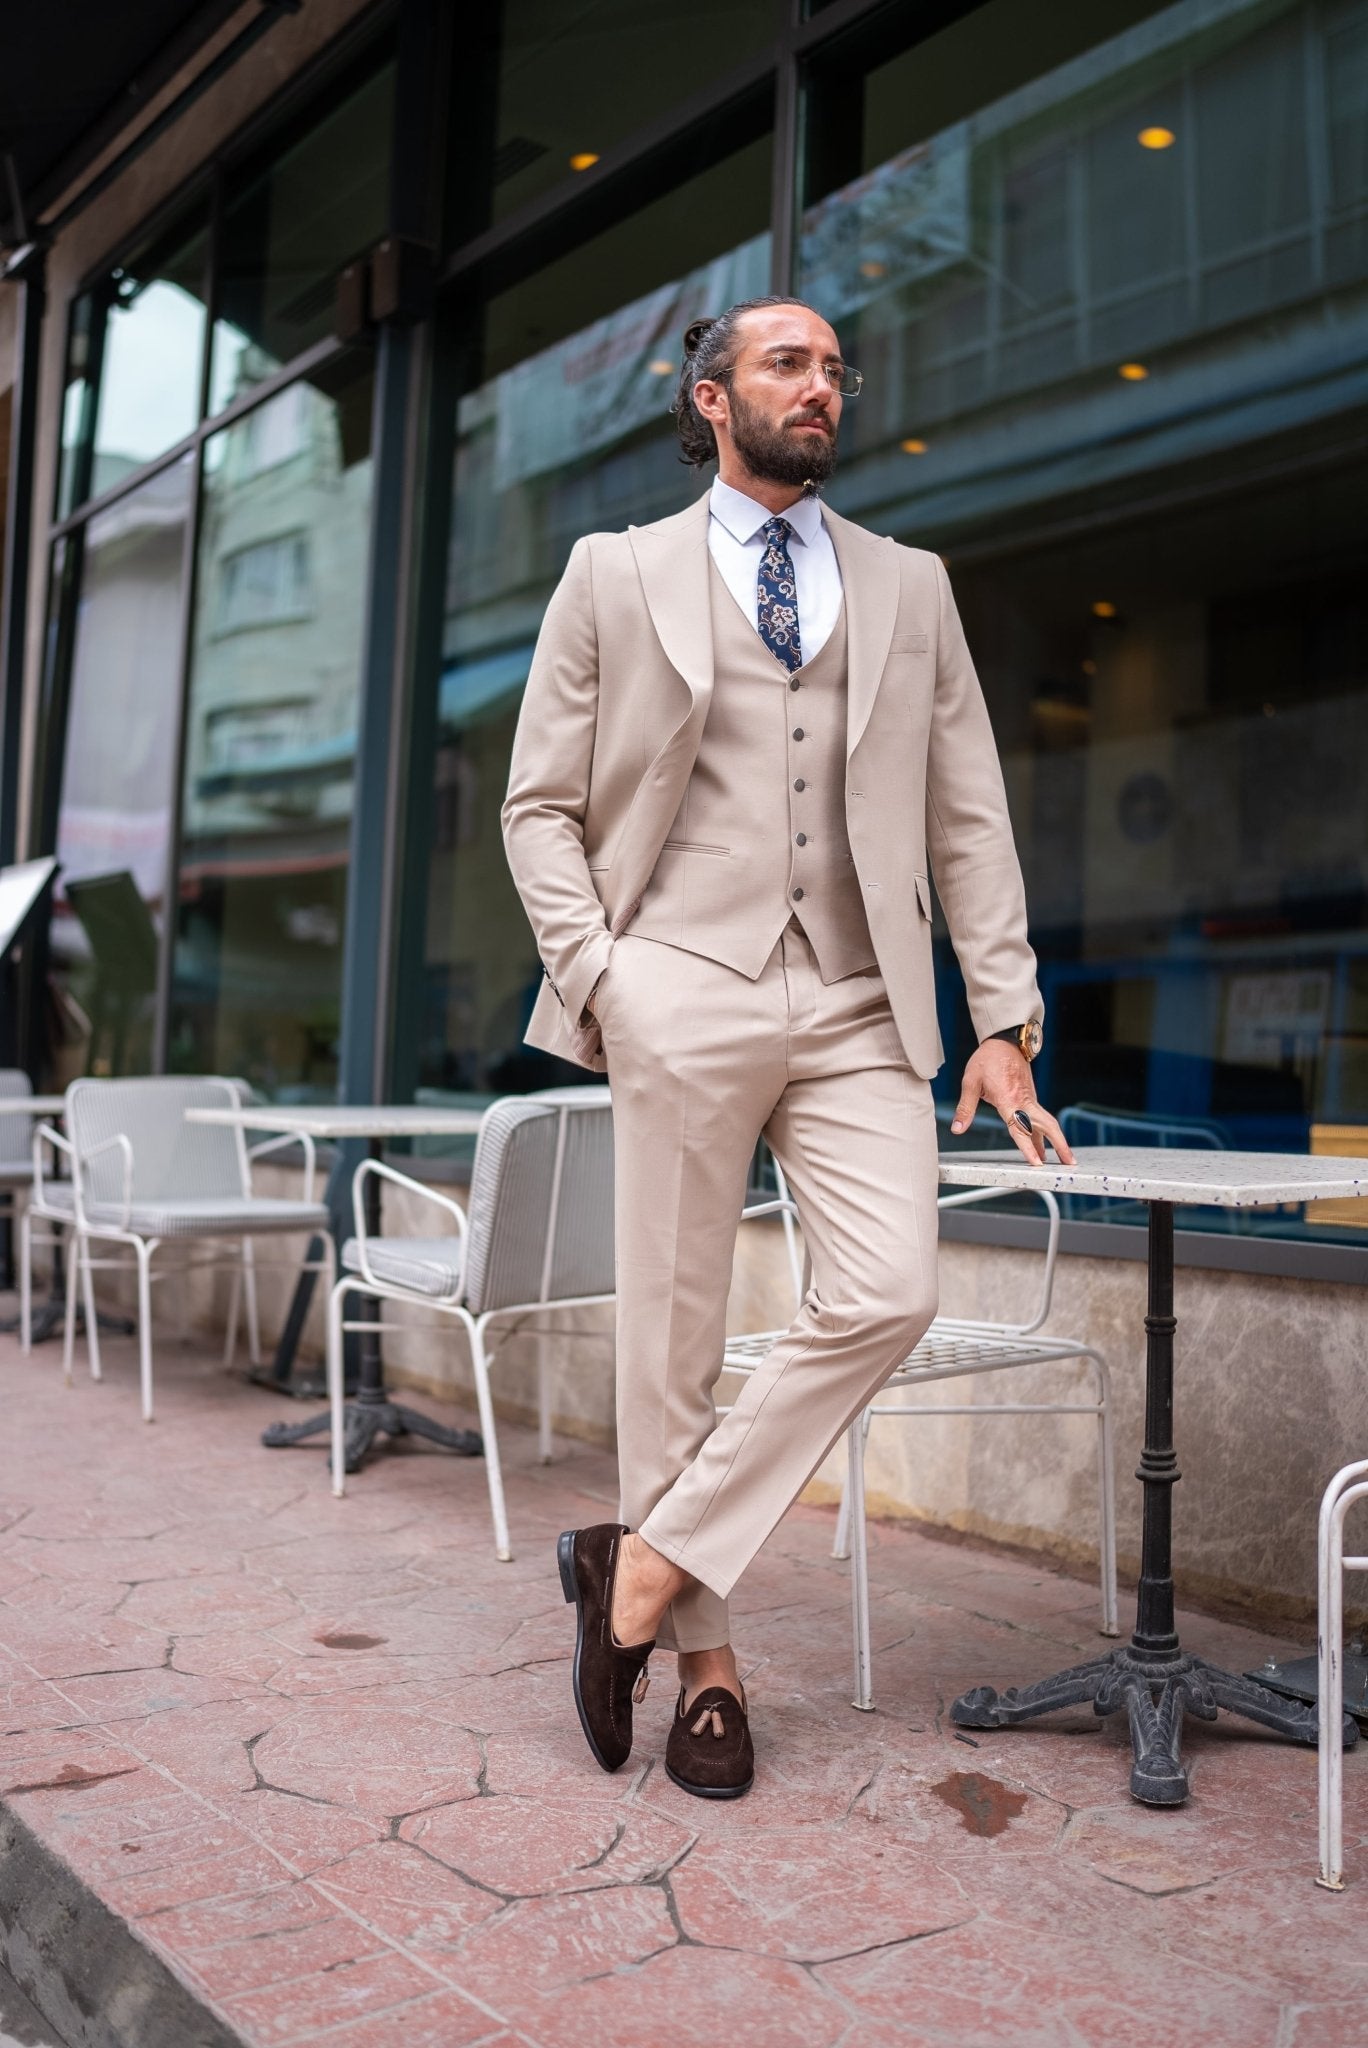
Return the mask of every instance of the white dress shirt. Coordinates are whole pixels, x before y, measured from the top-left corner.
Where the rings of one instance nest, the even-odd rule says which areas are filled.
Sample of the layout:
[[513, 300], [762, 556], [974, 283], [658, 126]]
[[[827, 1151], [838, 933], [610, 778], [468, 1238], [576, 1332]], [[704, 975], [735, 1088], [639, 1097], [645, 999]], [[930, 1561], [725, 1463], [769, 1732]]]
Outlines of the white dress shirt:
[[[806, 495], [780, 514], [792, 526], [789, 549], [795, 572], [800, 645], [804, 663], [814, 658], [831, 634], [840, 613], [843, 587], [836, 554], [817, 498]], [[769, 509], [716, 478], [711, 486], [708, 552], [745, 617], [756, 627], [758, 574], [765, 546], [762, 527], [773, 516]]]

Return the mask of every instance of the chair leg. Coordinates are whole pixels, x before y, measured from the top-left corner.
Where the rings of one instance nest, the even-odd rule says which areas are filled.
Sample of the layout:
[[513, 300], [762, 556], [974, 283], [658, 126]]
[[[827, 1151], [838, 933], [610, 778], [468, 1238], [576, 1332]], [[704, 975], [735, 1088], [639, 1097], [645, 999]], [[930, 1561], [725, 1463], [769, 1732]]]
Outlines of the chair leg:
[[539, 1461], [544, 1465], [549, 1465], [553, 1458], [551, 1377], [546, 1360], [544, 1342], [538, 1342]]
[[258, 1302], [253, 1241], [248, 1237], [242, 1241], [242, 1271], [245, 1297], [249, 1358], [252, 1368], [259, 1368], [262, 1362]]
[[848, 1460], [846, 1494], [850, 1512], [851, 1576], [855, 1695], [852, 1704], [860, 1711], [873, 1711], [865, 1499], [865, 1451], [867, 1416], [856, 1417], [847, 1432]]
[[326, 1369], [330, 1415], [331, 1445], [331, 1485], [333, 1496], [340, 1498], [345, 1495], [345, 1434], [343, 1301], [349, 1287], [344, 1280], [330, 1287], [328, 1298], [326, 1346]]
[[141, 1239], [135, 1239], [134, 1246], [137, 1264], [138, 1284], [138, 1326], [142, 1415], [144, 1422], [150, 1423], [154, 1420], [153, 1403], [151, 1307], [150, 1279], [151, 1245]]
[[1102, 1615], [1101, 1634], [1110, 1637], [1118, 1636], [1115, 1516], [1115, 1478], [1110, 1374], [1104, 1359], [1096, 1354], [1089, 1354], [1095, 1377], [1098, 1401], [1099, 1547]]
[[232, 1267], [228, 1309], [222, 1365], [225, 1370], [231, 1369], [235, 1360], [242, 1289], [242, 1270], [240, 1264]]
[[91, 1244], [89, 1238], [82, 1235], [77, 1239], [76, 1256], [80, 1267], [86, 1328], [88, 1360], [91, 1377], [97, 1381], [102, 1380], [102, 1370], [97, 1313], [95, 1305], [91, 1259]]
[[484, 1340], [484, 1317], [467, 1320], [463, 1315], [470, 1341], [472, 1363], [494, 1530], [497, 1556], [500, 1561], [511, 1561], [512, 1557], [501, 1468], [488, 1374], [488, 1362]]
[[1323, 1514], [1319, 1545], [1318, 1650], [1318, 1802], [1319, 1860], [1317, 1884], [1333, 1891], [1343, 1890], [1342, 1749], [1340, 1726], [1342, 1718], [1343, 1550], [1343, 1522], [1337, 1500], [1328, 1516]]
[[[844, 1561], [850, 1557], [850, 1518], [848, 1474], [842, 1484], [842, 1492], [831, 1556], [835, 1559]], [[863, 1418], [863, 1431], [866, 1444], [872, 1417], [867, 1410]]]
[[19, 1229], [20, 1243], [20, 1336], [21, 1352], [28, 1356], [32, 1347], [32, 1231], [30, 1211], [26, 1207], [20, 1221]]
[[68, 1242], [66, 1271], [63, 1349], [63, 1366], [64, 1380], [69, 1387], [72, 1383], [73, 1371], [76, 1295], [81, 1247], [80, 1235], [76, 1232]]

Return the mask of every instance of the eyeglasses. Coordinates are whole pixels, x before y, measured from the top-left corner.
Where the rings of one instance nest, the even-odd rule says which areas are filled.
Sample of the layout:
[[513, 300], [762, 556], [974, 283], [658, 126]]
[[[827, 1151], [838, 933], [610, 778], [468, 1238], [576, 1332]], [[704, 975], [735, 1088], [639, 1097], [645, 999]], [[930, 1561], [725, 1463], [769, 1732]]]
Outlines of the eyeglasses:
[[[815, 366], [810, 356], [788, 351], [771, 351], [759, 357], [755, 363], [763, 372], [784, 383], [798, 385], [809, 382]], [[863, 373], [837, 359], [824, 361], [816, 366], [826, 378], [832, 389], [848, 399], [859, 396], [863, 383]]]

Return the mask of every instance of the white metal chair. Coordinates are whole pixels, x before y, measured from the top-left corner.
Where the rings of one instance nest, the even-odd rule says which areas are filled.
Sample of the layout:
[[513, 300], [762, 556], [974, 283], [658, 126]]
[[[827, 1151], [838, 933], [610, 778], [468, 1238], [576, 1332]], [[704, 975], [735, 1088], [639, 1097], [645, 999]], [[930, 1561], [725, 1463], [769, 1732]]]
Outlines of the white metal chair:
[[[231, 1253], [217, 1249], [192, 1261], [198, 1266], [232, 1261], [235, 1271], [225, 1356], [231, 1356], [235, 1341], [240, 1287], [245, 1288], [254, 1360], [257, 1356], [254, 1238], [264, 1235], [321, 1234], [325, 1248], [322, 1260], [303, 1260], [303, 1269], [335, 1274], [335, 1257], [326, 1205], [314, 1200], [315, 1156], [312, 1140], [285, 1133], [248, 1148], [241, 1129], [186, 1122], [188, 1108], [240, 1108], [246, 1092], [241, 1082], [220, 1077], [159, 1077], [75, 1081], [67, 1090], [64, 1112], [66, 1137], [47, 1124], [34, 1133], [34, 1192], [25, 1220], [21, 1314], [24, 1349], [30, 1345], [32, 1217], [71, 1230], [71, 1253], [67, 1268], [64, 1370], [70, 1380], [74, 1346], [77, 1268], [82, 1288], [91, 1376], [102, 1377], [92, 1275], [96, 1269], [122, 1268], [124, 1260], [92, 1257], [93, 1242], [124, 1246], [133, 1252], [137, 1272], [141, 1402], [144, 1421], [153, 1420], [151, 1286], [167, 1274], [152, 1270], [153, 1255], [164, 1242], [232, 1244]], [[257, 1159], [298, 1144], [305, 1150], [304, 1199], [261, 1197], [252, 1191], [252, 1168]], [[55, 1182], [43, 1166], [44, 1148], [68, 1161], [71, 1179]]]
[[[6, 1221], [12, 1231], [17, 1209], [16, 1195], [31, 1188], [33, 1175], [32, 1156], [32, 1118], [21, 1114], [11, 1113], [0, 1116], [0, 1220]], [[33, 1092], [28, 1074], [18, 1069], [0, 1069], [0, 1102], [17, 1102], [30, 1097]], [[14, 1248], [11, 1242], [11, 1262], [14, 1263]]]
[[[1022, 1325], [937, 1317], [908, 1358], [886, 1381], [886, 1390], [914, 1389], [957, 1377], [971, 1377], [1054, 1361], [1084, 1361], [1092, 1371], [1094, 1398], [950, 1405], [874, 1402], [852, 1424], [847, 1435], [847, 1469], [832, 1555], [852, 1559], [855, 1707], [868, 1712], [873, 1707], [865, 1511], [864, 1449], [874, 1415], [896, 1418], [1080, 1413], [1096, 1418], [1099, 1497], [1099, 1537], [1102, 1634], [1117, 1635], [1117, 1617], [1111, 1387], [1106, 1361], [1094, 1347], [1041, 1333], [1050, 1311], [1060, 1224], [1059, 1204], [1051, 1192], [1036, 1190], [1050, 1217], [1042, 1284], [1034, 1315]], [[780, 1332], [771, 1331], [728, 1340], [724, 1364], [731, 1371], [754, 1372]], [[956, 1208], [1003, 1198], [1000, 1189], [971, 1189], [940, 1197], [939, 1208]], [[780, 1173], [781, 1198], [792, 1208]]]
[[[494, 1324], [612, 1300], [614, 1292], [613, 1141], [608, 1088], [590, 1085], [495, 1101], [481, 1120], [466, 1212], [451, 1198], [379, 1161], [364, 1160], [352, 1178], [356, 1234], [342, 1249], [343, 1273], [331, 1290], [328, 1321], [328, 1373], [332, 1418], [332, 1482], [334, 1495], [344, 1494], [343, 1334], [347, 1329], [410, 1331], [413, 1324], [345, 1322], [342, 1303], [347, 1292], [438, 1310], [459, 1322], [468, 1334], [498, 1559], [512, 1559], [489, 1375], [497, 1354], [490, 1332]], [[441, 1235], [428, 1237], [373, 1236], [366, 1229], [365, 1198], [369, 1178], [377, 1177], [440, 1212]], [[538, 1359], [539, 1452], [544, 1463], [552, 1458], [551, 1379], [546, 1357]]]
[[1343, 1891], [1343, 1640], [1343, 1580], [1345, 1572], [1368, 1572], [1368, 1556], [1344, 1554], [1344, 1521], [1351, 1506], [1368, 1497], [1368, 1460], [1343, 1467], [1330, 1482], [1321, 1501], [1318, 1532], [1318, 1751], [1319, 1863], [1317, 1883], [1328, 1890]]

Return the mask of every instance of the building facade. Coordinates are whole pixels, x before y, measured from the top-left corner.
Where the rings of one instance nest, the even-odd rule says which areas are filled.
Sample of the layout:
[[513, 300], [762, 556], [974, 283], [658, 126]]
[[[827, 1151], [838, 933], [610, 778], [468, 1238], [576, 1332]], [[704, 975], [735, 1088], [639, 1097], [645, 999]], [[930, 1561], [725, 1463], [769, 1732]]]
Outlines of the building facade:
[[[1368, 1152], [1368, 5], [1365, 0], [736, 0], [676, 5], [497, 0], [471, 19], [434, 0], [312, 0], [284, 14], [51, 238], [37, 373], [25, 650], [10, 668], [9, 845], [61, 858], [46, 997], [28, 1045], [50, 1078], [86, 1071], [230, 1070], [273, 1095], [482, 1098], [574, 1077], [521, 1042], [541, 967], [503, 860], [498, 821], [517, 706], [544, 606], [577, 537], [673, 512], [707, 484], [678, 463], [669, 406], [686, 322], [765, 290], [797, 291], [830, 317], [866, 385], [845, 419], [835, 507], [946, 560], [994, 719], [1019, 840], [1048, 1016], [1039, 1092], [1085, 1138]], [[1321, 1209], [1247, 1219], [1180, 1215], [1188, 1264], [1296, 1286], [1351, 1318], [1368, 1271], [1367, 1221]], [[1138, 1251], [1138, 1216], [1077, 1204], [1065, 1227], [1081, 1287], [1095, 1260]], [[1025, 1216], [956, 1218], [952, 1285], [996, 1287], [982, 1248], [1030, 1242]], [[948, 1114], [972, 1034], [938, 913], [937, 990], [948, 1059], [936, 1089]], [[200, 58], [164, 92], [172, 113]]]

